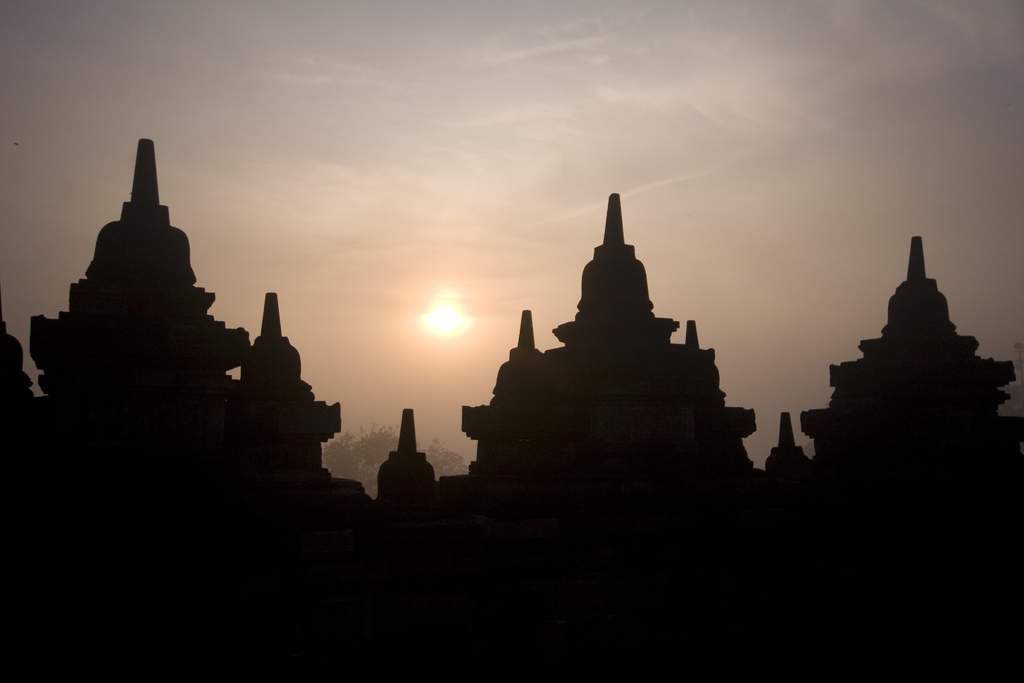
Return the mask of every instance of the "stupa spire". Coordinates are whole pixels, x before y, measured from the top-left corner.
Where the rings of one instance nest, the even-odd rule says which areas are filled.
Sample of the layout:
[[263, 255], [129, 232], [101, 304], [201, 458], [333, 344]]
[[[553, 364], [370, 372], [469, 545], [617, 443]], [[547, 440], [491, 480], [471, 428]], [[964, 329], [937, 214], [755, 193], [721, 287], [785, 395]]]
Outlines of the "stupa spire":
[[926, 279], [925, 265], [923, 251], [923, 244], [921, 236], [914, 236], [912, 239], [908, 268], [907, 281], [918, 281]]
[[765, 470], [772, 477], [781, 483], [796, 484], [804, 484], [812, 479], [811, 461], [804, 453], [802, 447], [796, 446], [795, 442], [790, 412], [781, 412], [780, 419], [778, 446], [773, 447], [765, 463]]
[[517, 348], [524, 351], [531, 351], [535, 350], [535, 342], [532, 315], [531, 310], [522, 310], [521, 323]]
[[149, 139], [139, 139], [138, 144], [131, 198], [131, 203], [140, 206], [151, 207], [160, 206], [159, 198], [154, 143]]
[[611, 247], [625, 245], [624, 236], [620, 197], [618, 193], [614, 193], [609, 196], [604, 234], [603, 245]]
[[260, 337], [266, 339], [280, 339], [282, 336], [282, 330], [280, 318], [278, 298], [276, 293], [266, 293], [265, 298], [265, 302], [262, 320], [261, 332]]
[[782, 412], [780, 416], [780, 421], [778, 447], [781, 449], [790, 449], [795, 448], [795, 442], [790, 412]]
[[144, 225], [148, 227], [169, 226], [169, 213], [167, 207], [160, 205], [154, 143], [151, 139], [140, 139], [138, 142], [132, 189], [130, 201], [123, 203], [121, 221], [137, 226]]
[[697, 334], [696, 324], [694, 320], [688, 320], [686, 324], [685, 341], [684, 343], [687, 348], [698, 349], [700, 348]]
[[400, 453], [414, 454], [417, 452], [416, 447], [416, 440], [414, 418], [414, 413], [413, 409], [403, 409], [398, 447], [397, 452]]

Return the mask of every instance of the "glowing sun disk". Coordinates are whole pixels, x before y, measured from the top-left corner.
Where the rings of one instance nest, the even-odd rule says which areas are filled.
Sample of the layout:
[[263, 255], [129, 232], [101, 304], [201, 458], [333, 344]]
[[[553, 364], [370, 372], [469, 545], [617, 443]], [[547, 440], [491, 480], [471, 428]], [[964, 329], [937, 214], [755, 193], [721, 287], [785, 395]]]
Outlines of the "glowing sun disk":
[[428, 317], [428, 321], [433, 328], [440, 331], [450, 331], [454, 330], [462, 324], [462, 317], [457, 313], [455, 309], [449, 306], [438, 306]]

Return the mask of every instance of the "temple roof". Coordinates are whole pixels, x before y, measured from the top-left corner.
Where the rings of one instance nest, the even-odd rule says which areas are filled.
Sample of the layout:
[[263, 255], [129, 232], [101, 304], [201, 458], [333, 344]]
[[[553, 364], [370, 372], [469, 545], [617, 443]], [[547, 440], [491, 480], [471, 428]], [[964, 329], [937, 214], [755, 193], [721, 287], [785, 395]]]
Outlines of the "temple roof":
[[39, 384], [46, 394], [70, 396], [82, 390], [85, 396], [101, 387], [126, 391], [138, 386], [174, 386], [187, 392], [230, 391], [234, 381], [225, 372], [243, 363], [250, 347], [247, 331], [240, 329], [229, 330], [207, 313], [216, 296], [195, 285], [196, 279], [191, 267], [189, 241], [184, 232], [170, 225], [167, 207], [160, 205], [153, 141], [139, 140], [131, 199], [124, 203], [121, 219], [107, 224], [99, 231], [93, 258], [84, 278], [69, 287], [68, 311], [53, 320], [38, 315], [32, 318], [30, 351], [40, 371]]
[[634, 247], [624, 242], [620, 196], [612, 193], [609, 197], [603, 243], [595, 248], [593, 259], [585, 266], [582, 277], [582, 295], [575, 320], [562, 324], [553, 331], [556, 337], [566, 345], [591, 344], [668, 345], [673, 332], [678, 329], [679, 323], [671, 319], [655, 317], [649, 296], [646, 272], [643, 263], [636, 258]]
[[532, 312], [528, 310], [523, 310], [517, 346], [510, 349], [508, 361], [499, 368], [492, 403], [537, 403], [549, 400], [549, 394], [553, 386], [552, 371], [542, 353], [535, 346]]
[[594, 259], [585, 267], [582, 280], [582, 297], [578, 305], [577, 321], [592, 317], [638, 315], [653, 317], [653, 305], [649, 297], [646, 273], [643, 263], [636, 259], [634, 246], [625, 244], [620, 199], [619, 194], [613, 194], [609, 197], [603, 243], [594, 249]]
[[254, 341], [247, 361], [242, 365], [241, 380], [243, 384], [280, 385], [299, 384], [304, 391], [309, 386], [300, 381], [301, 369], [301, 362], [299, 353], [282, 334], [278, 298], [276, 293], [266, 293], [262, 322], [261, 333]]
[[131, 200], [123, 204], [121, 219], [105, 226], [98, 236], [93, 260], [86, 272], [87, 277], [119, 281], [129, 285], [168, 286], [195, 285], [196, 279], [190, 264], [190, 251], [188, 239], [184, 232], [170, 225], [168, 209], [159, 202], [154, 145], [151, 140], [141, 139], [138, 144]]
[[922, 238], [916, 235], [912, 240], [906, 281], [899, 285], [888, 304], [888, 322], [882, 331], [883, 337], [894, 336], [927, 337], [955, 334], [955, 325], [950, 321], [946, 297], [938, 290], [936, 281], [926, 277]]

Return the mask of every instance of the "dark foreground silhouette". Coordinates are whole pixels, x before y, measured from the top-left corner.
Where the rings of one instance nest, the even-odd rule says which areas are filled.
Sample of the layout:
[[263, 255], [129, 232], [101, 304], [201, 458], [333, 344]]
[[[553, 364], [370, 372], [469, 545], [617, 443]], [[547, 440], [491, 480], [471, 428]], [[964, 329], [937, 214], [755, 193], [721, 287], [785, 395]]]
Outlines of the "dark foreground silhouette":
[[146, 672], [226, 665], [234, 671], [334, 676], [402, 670], [420, 674], [587, 671], [627, 665], [634, 675], [804, 668], [833, 673], [856, 661], [916, 660], [918, 669], [960, 653], [983, 667], [1015, 652], [1022, 599], [1019, 564], [1023, 419], [996, 416], [1013, 365], [974, 357], [977, 341], [957, 335], [935, 281], [925, 277], [922, 244], [914, 238], [908, 277], [893, 296], [882, 339], [862, 341], [863, 359], [833, 367], [831, 406], [802, 413], [801, 425], [816, 440], [813, 460], [796, 447], [788, 413], [764, 472], [753, 468], [741, 441], [755, 429], [753, 410], [726, 407], [713, 350], [700, 348], [694, 321], [688, 321], [683, 345], [670, 343], [678, 322], [653, 316], [644, 267], [624, 240], [620, 199], [611, 196], [603, 241], [584, 271], [578, 315], [553, 331], [563, 347], [537, 350], [531, 314], [524, 311], [518, 344], [499, 370], [491, 404], [463, 409], [464, 430], [479, 443], [470, 474], [435, 481], [433, 468], [417, 448], [412, 409], [404, 412], [399, 444], [380, 470], [378, 500], [367, 497], [360, 482], [331, 478], [319, 461], [320, 445], [341, 429], [340, 406], [316, 400], [301, 376], [300, 353], [284, 338], [278, 297], [267, 293], [261, 333], [251, 345], [246, 330], [230, 329], [207, 314], [214, 296], [195, 286], [187, 238], [159, 203], [153, 144], [141, 140], [132, 195], [119, 220], [102, 228], [86, 278], [71, 286], [68, 310], [55, 319], [33, 317], [30, 346], [45, 397], [32, 398], [18, 341], [0, 329], [4, 437], [16, 446], [10, 469], [20, 516], [13, 533], [17, 585], [26, 590], [15, 617], [28, 648], [57, 625], [66, 636], [43, 645], [78, 668]]

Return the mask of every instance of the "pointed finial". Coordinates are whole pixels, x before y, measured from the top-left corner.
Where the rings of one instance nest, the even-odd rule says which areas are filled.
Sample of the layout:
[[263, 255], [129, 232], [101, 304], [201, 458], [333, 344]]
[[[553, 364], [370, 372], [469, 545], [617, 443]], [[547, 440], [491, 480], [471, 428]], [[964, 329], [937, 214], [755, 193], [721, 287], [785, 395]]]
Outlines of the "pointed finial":
[[278, 339], [282, 337], [282, 332], [277, 294], [275, 293], [266, 293], [260, 337]]
[[399, 441], [397, 452], [402, 453], [416, 453], [416, 440], [414, 418], [414, 413], [413, 409], [403, 409]]
[[695, 349], [700, 349], [697, 333], [696, 324], [694, 320], [688, 320], [686, 324], [685, 341], [685, 347]]
[[926, 277], [922, 238], [919, 236], [912, 237], [910, 256], [908, 267], [907, 281], [924, 280]]
[[521, 323], [517, 348], [524, 350], [535, 350], [535, 345], [532, 317], [532, 312], [529, 310], [522, 310]]
[[788, 412], [782, 412], [780, 418], [779, 438], [778, 447], [790, 449], [795, 448], [795, 442], [790, 413]]
[[152, 140], [146, 139], [139, 139], [134, 174], [133, 186], [131, 196], [131, 204], [139, 206], [159, 206], [159, 199], [154, 144]]
[[608, 203], [606, 222], [603, 245], [608, 246], [621, 246], [625, 244], [624, 239], [622, 215], [621, 210], [620, 196], [616, 193], [610, 195]]

